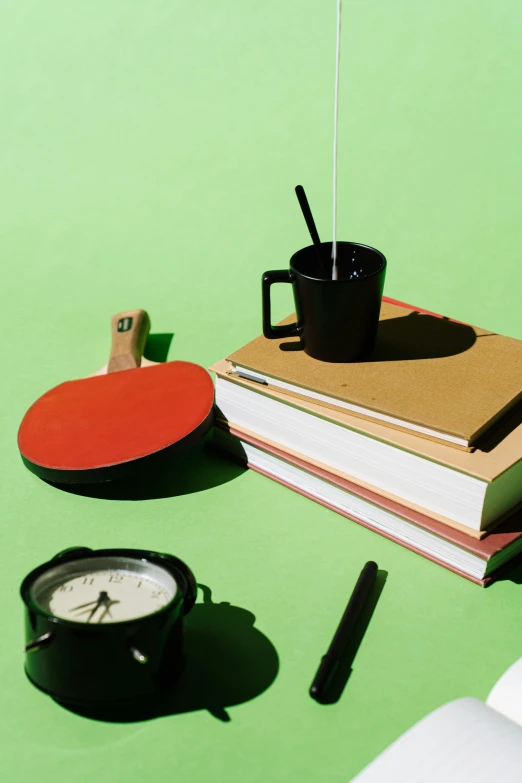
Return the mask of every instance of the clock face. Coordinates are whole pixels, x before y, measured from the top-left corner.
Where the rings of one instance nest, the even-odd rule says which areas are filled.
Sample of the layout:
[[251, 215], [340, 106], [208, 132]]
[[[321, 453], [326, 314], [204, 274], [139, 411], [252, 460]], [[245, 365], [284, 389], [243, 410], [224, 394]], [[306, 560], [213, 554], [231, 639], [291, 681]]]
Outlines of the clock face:
[[50, 568], [36, 579], [30, 591], [33, 599], [41, 609], [61, 619], [82, 623], [97, 624], [117, 623], [141, 618], [159, 611], [173, 600], [177, 592], [177, 585], [173, 576], [165, 569], [144, 559], [116, 556], [112, 557], [92, 557], [59, 564]]

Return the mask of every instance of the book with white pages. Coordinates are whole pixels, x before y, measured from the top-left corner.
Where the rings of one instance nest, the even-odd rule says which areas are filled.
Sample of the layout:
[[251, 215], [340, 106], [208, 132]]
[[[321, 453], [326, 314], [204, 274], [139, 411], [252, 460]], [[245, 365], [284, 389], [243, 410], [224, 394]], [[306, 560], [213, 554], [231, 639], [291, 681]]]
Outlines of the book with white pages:
[[483, 539], [477, 539], [352, 482], [334, 475], [307, 462], [301, 457], [284, 452], [236, 427], [218, 422], [213, 433], [213, 444], [256, 472], [357, 523], [479, 585], [486, 586], [502, 575], [522, 550], [522, 510], [518, 511]]
[[311, 463], [395, 499], [432, 517], [478, 537], [495, 526], [522, 502], [522, 425], [516, 411], [513, 415], [514, 422], [506, 420], [506, 436], [471, 452], [462, 450], [344, 412], [330, 410], [309, 400], [295, 397], [230, 373], [228, 361], [221, 361], [210, 367], [216, 374], [216, 404], [218, 417], [275, 445], [284, 451], [298, 454]]
[[471, 697], [458, 699], [440, 707], [417, 723], [385, 750], [350, 782], [352, 783], [444, 783], [519, 783], [522, 779], [522, 657], [503, 674], [494, 686], [485, 702]]
[[[373, 420], [460, 448], [469, 449], [511, 409], [522, 399], [522, 341], [458, 322], [410, 305], [383, 297], [375, 350], [368, 359], [355, 362], [341, 363], [322, 362], [306, 355], [298, 338], [268, 339], [261, 335], [228, 356], [231, 371], [287, 393], [307, 398], [319, 404]], [[296, 322], [293, 314], [282, 321], [280, 325]]]

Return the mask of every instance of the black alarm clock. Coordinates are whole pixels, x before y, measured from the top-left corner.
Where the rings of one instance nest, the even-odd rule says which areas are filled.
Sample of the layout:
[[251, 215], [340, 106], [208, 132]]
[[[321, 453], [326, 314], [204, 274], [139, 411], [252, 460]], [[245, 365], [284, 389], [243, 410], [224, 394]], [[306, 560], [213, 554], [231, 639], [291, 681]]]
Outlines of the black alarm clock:
[[91, 549], [80, 547], [65, 550], [27, 575], [21, 586], [21, 594], [25, 607], [25, 669], [31, 683], [60, 701], [80, 704], [117, 702], [149, 696], [175, 682], [183, 667], [183, 618], [196, 602], [197, 585], [191, 570], [177, 557], [145, 550], [127, 549]]

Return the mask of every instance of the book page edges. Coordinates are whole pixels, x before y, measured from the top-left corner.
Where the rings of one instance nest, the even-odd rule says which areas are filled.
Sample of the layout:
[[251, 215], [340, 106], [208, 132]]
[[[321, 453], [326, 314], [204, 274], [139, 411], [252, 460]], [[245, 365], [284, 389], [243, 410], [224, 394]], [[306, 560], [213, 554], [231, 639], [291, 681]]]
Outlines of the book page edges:
[[[466, 444], [454, 442], [436, 435], [414, 429], [414, 426], [408, 426], [408, 423], [424, 429], [434, 429], [424, 422], [413, 417], [407, 421], [391, 414], [384, 410], [364, 405], [364, 410], [359, 411], [351, 410], [335, 404], [335, 399], [359, 406], [360, 404], [333, 394], [329, 391], [330, 400], [321, 400], [313, 398], [304, 391], [307, 387], [292, 381], [292, 389], [284, 389], [273, 383], [266, 384], [266, 388], [281, 394], [297, 398], [340, 413], [376, 422], [382, 425], [408, 433], [414, 433], [416, 437], [421, 437], [446, 446], [470, 452], [475, 450], [478, 440], [484, 436], [487, 431], [515, 409], [522, 400], [522, 391], [508, 402], [477, 429], [471, 433], [459, 432], [456, 428], [452, 431], [439, 428], [440, 435], [446, 435], [466, 441]], [[242, 376], [235, 370], [236, 361], [230, 357], [226, 359], [229, 365], [228, 375], [243, 380]], [[257, 373], [261, 371], [244, 363], [236, 366], [243, 366], [247, 372]], [[389, 416], [393, 421], [382, 422], [374, 413]], [[283, 380], [264, 372], [265, 377], [272, 377], [276, 380]], [[303, 390], [302, 394], [299, 389]]]
[[[285, 447], [284, 452], [291, 457], [307, 463], [317, 469], [365, 490], [379, 495], [388, 500], [419, 514], [427, 516], [427, 510], [423, 507], [399, 497], [380, 488], [378, 490], [372, 485], [360, 479], [339, 471], [332, 467], [303, 455], [296, 451]], [[256, 440], [274, 450], [282, 451], [278, 444], [249, 431], [244, 428], [222, 418], [218, 414], [217, 425], [229, 430], [238, 436], [245, 436], [249, 441]], [[432, 519], [438, 522], [463, 533], [475, 539], [481, 539], [488, 535], [494, 526], [486, 530], [479, 531], [430, 510], [429, 514]]]
[[413, 552], [438, 565], [443, 567], [459, 576], [461, 576], [478, 585], [484, 587], [491, 581], [491, 577], [480, 579], [460, 570], [446, 562], [439, 559], [394, 536], [389, 533], [376, 528], [353, 514], [349, 514], [324, 500], [316, 497], [302, 489], [294, 486], [255, 465], [248, 464], [249, 468], [262, 475], [288, 488], [330, 510], [364, 527]]
[[241, 440], [334, 485], [339, 488], [398, 516], [415, 526], [428, 531], [484, 559], [488, 560], [508, 547], [522, 536], [522, 511], [518, 511], [499, 521], [496, 529], [480, 532], [438, 515], [428, 514], [426, 510], [408, 503], [401, 499], [363, 483], [350, 476], [333, 473], [330, 468], [316, 463], [312, 463], [309, 458], [294, 452], [284, 451], [276, 445], [233, 424], [218, 419], [216, 426], [237, 439]]
[[[522, 341], [458, 322], [385, 298], [382, 303], [377, 351], [370, 361], [347, 364], [322, 363], [309, 357], [301, 350], [285, 350], [288, 340], [268, 340], [260, 335], [230, 354], [229, 360], [294, 385], [300, 386], [403, 421], [409, 421], [433, 431], [453, 435], [471, 444], [497, 420], [514, 407], [522, 392]], [[292, 314], [279, 323], [284, 324], [295, 319]]]
[[268, 393], [263, 385], [243, 379], [229, 376], [229, 360], [221, 360], [212, 365], [209, 369], [225, 380], [235, 383], [309, 413], [365, 435], [484, 481], [489, 483], [522, 460], [522, 422], [516, 426], [497, 444], [487, 451], [477, 448], [473, 451], [462, 450], [412, 434], [401, 429], [395, 429], [368, 419], [356, 417], [349, 413], [336, 410], [329, 410], [309, 400], [299, 399], [272, 389]]
[[[275, 392], [280, 394], [286, 396], [315, 404], [328, 410], [336, 411], [342, 414], [346, 413], [351, 416], [369, 421], [376, 421], [380, 424], [389, 428], [407, 433], [414, 432], [416, 437], [420, 437], [443, 445], [447, 445], [453, 448], [468, 451], [474, 450], [475, 446], [454, 443], [424, 432], [418, 432], [405, 424], [401, 424], [400, 419], [393, 422], [382, 422], [374, 416], [371, 415], [371, 409], [368, 409], [368, 413], [350, 410], [341, 407], [332, 402], [328, 402], [314, 399], [304, 393], [302, 394], [297, 391], [284, 389], [269, 383], [267, 385], [262, 384], [265, 389], [271, 393]], [[225, 372], [230, 379], [244, 380], [248, 380], [232, 369]], [[415, 424], [418, 422], [411, 422]]]

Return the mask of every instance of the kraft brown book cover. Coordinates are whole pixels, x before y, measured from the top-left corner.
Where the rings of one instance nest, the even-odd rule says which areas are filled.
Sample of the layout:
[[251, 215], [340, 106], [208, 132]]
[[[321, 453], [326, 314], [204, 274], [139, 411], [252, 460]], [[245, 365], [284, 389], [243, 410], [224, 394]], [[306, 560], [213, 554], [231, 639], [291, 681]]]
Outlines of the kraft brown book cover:
[[390, 444], [398, 448], [487, 482], [496, 481], [522, 460], [522, 414], [519, 406], [503, 419], [499, 425], [488, 432], [480, 441], [480, 446], [471, 451], [457, 449], [450, 445], [419, 437], [414, 433], [388, 427], [377, 421], [355, 416], [348, 412], [325, 408], [314, 401], [283, 394], [280, 390], [241, 378], [228, 371], [230, 365], [225, 359], [213, 364], [209, 369], [222, 379], [306, 412], [320, 419], [322, 418], [351, 430], [359, 432], [375, 440]]
[[[414, 525], [446, 540], [486, 561], [504, 549], [513, 546], [522, 536], [522, 509], [515, 511], [500, 526], [480, 540], [474, 538], [439, 521], [370, 490], [318, 467], [296, 456], [281, 450], [262, 440], [220, 421], [217, 429], [229, 433], [238, 442], [243, 441], [273, 456], [283, 460], [305, 471], [404, 519]], [[472, 581], [485, 586], [504, 571], [511, 561], [502, 566], [498, 570], [482, 579], [477, 579], [462, 571], [385, 532], [352, 515], [347, 514], [323, 500], [317, 498], [248, 462], [247, 454], [244, 454], [243, 461], [252, 469], [317, 502], [378, 533]]]
[[[385, 298], [382, 303], [376, 349], [368, 361], [338, 364], [322, 362], [312, 358], [299, 349], [299, 340], [295, 338], [273, 340], [260, 336], [228, 356], [227, 360], [233, 364], [359, 407], [391, 417], [397, 421], [411, 424], [461, 439], [470, 447], [491, 426], [522, 399], [522, 341], [500, 335]], [[294, 321], [292, 315], [281, 323]]]

